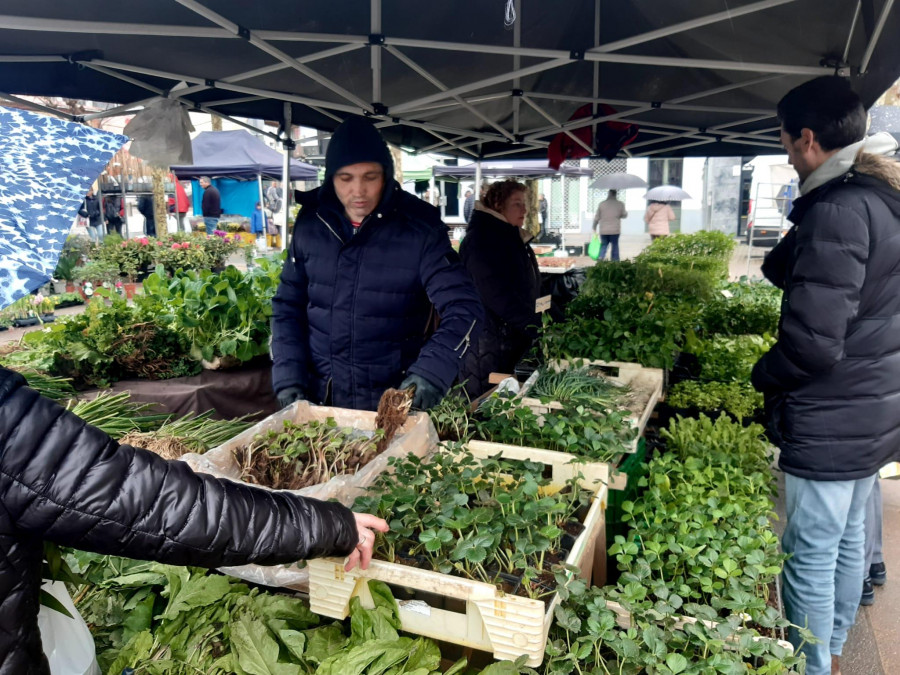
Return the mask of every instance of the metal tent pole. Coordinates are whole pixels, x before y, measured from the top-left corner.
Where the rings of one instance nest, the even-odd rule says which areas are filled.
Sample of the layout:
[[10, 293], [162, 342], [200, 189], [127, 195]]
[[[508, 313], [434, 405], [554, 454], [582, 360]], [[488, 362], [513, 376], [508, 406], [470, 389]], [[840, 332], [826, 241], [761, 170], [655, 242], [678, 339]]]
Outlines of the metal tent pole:
[[283, 251], [287, 246], [288, 224], [292, 191], [290, 174], [291, 138], [292, 110], [291, 104], [285, 102], [283, 106], [284, 128], [284, 133], [285, 139], [283, 147], [284, 152], [282, 178], [282, 191], [283, 195], [282, 202], [283, 216], [280, 228], [281, 232], [281, 247]]
[[266, 214], [264, 196], [262, 184], [262, 180], [261, 173], [258, 173], [257, 176], [259, 200], [263, 216], [263, 222], [264, 236], [268, 238], [268, 218]]

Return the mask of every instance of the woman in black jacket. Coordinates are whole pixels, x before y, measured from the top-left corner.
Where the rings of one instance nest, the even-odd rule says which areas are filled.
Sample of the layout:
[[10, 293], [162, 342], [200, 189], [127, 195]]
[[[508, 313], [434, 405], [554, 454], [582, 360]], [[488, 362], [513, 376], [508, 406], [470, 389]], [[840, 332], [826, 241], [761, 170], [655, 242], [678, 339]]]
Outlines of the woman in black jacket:
[[525, 241], [522, 228], [527, 212], [527, 186], [512, 180], [492, 184], [481, 202], [477, 202], [460, 249], [462, 262], [473, 279], [486, 311], [485, 326], [480, 336], [465, 355], [459, 379], [466, 381], [465, 388], [470, 397], [477, 397], [489, 388], [488, 377], [491, 372], [511, 373], [515, 365], [528, 350], [537, 334], [538, 319], [536, 302], [540, 289], [540, 275], [535, 255]]
[[49, 675], [49, 667], [43, 654], [37, 622], [44, 540], [88, 551], [157, 561], [170, 564], [215, 567], [252, 563], [271, 565], [326, 555], [349, 555], [348, 570], [360, 562], [365, 570], [372, 556], [373, 530], [388, 531], [387, 522], [366, 514], [355, 514], [341, 505], [243, 485], [193, 472], [183, 461], [166, 461], [147, 451], [119, 444], [62, 407], [29, 389], [20, 375], [0, 367], [0, 608], [0, 675]]

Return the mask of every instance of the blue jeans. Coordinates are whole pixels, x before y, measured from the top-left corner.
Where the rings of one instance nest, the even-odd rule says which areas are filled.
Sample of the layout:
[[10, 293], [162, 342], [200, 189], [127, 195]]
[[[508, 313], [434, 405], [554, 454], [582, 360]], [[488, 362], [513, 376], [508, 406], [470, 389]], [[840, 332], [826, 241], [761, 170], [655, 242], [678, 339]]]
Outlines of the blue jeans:
[[212, 235], [214, 231], [218, 228], [219, 218], [211, 217], [204, 217], [203, 219], [207, 235]]
[[102, 235], [101, 226], [88, 225], [87, 230], [89, 236], [92, 241], [98, 242], [102, 239]]
[[882, 548], [882, 533], [883, 513], [880, 480], [875, 480], [868, 503], [865, 521], [865, 564], [864, 571], [867, 576], [872, 564], [883, 564], [884, 560]]
[[600, 234], [601, 243], [601, 247], [598, 260], [604, 260], [607, 249], [611, 244], [611, 261], [620, 261], [619, 252], [619, 235], [606, 235]]
[[[786, 486], [787, 523], [782, 542], [783, 551], [793, 556], [786, 561], [783, 576], [785, 614], [792, 624], [808, 627], [821, 643], [802, 647], [807, 659], [807, 675], [829, 675], [831, 671], [831, 655], [840, 655], [849, 630], [854, 623], [861, 596], [864, 573], [864, 525], [866, 505], [876, 477], [844, 481], [816, 481], [785, 474]], [[790, 630], [788, 639], [798, 647], [801, 641], [796, 630]]]

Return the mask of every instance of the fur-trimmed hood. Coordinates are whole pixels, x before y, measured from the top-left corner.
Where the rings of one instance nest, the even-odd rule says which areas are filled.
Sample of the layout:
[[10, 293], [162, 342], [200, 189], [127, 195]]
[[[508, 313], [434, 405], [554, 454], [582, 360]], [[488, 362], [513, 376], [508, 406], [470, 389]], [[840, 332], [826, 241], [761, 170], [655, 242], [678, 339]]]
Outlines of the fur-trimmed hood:
[[888, 156], [875, 154], [861, 150], [858, 154], [853, 165], [853, 170], [861, 174], [867, 175], [882, 181], [889, 185], [895, 190], [900, 191], [900, 162], [893, 158]]

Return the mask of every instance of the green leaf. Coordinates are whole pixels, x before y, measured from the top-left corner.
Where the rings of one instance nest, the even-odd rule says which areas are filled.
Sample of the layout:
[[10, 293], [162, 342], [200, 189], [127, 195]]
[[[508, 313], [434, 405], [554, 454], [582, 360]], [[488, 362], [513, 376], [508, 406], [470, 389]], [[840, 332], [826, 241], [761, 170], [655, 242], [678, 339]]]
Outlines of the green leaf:
[[680, 654], [676, 653], [671, 653], [666, 656], [666, 664], [673, 673], [677, 674], [683, 672], [687, 667], [688, 663], [686, 658]]
[[306, 635], [300, 631], [292, 630], [279, 630], [277, 633], [278, 636], [294, 657], [300, 660], [304, 660], [304, 652], [306, 645]]
[[320, 664], [337, 652], [342, 650], [347, 645], [348, 641], [344, 634], [342, 627], [338, 623], [310, 630], [305, 631], [306, 641], [305, 659]]
[[241, 668], [250, 675], [300, 675], [302, 671], [298, 665], [278, 663], [279, 645], [262, 622], [255, 620], [248, 614], [243, 614], [237, 621], [230, 624], [232, 648], [237, 657], [237, 661]]
[[40, 598], [40, 604], [69, 618], [74, 618], [67, 608], [54, 596], [41, 587], [39, 596]]
[[165, 611], [159, 618], [166, 619], [172, 619], [179, 613], [195, 607], [201, 607], [210, 605], [221, 599], [231, 588], [231, 582], [227, 577], [219, 575], [208, 575], [193, 578], [189, 580], [169, 599], [169, 603]]
[[134, 668], [149, 658], [154, 645], [154, 638], [150, 631], [147, 630], [135, 635], [123, 648], [107, 670], [110, 673], [120, 673], [126, 668]]

